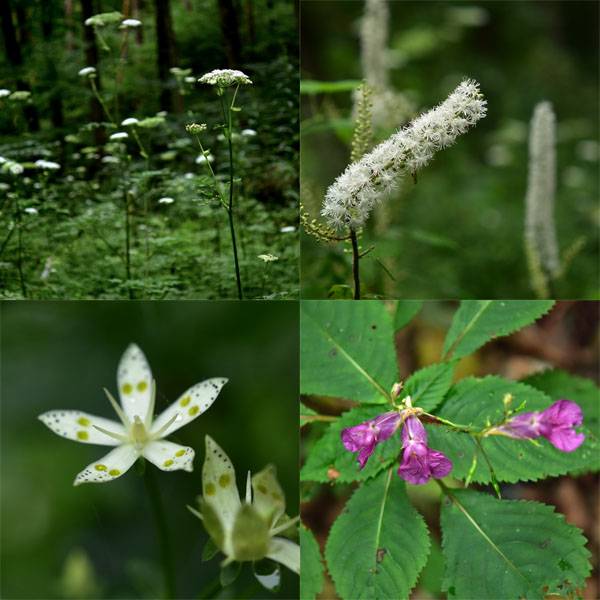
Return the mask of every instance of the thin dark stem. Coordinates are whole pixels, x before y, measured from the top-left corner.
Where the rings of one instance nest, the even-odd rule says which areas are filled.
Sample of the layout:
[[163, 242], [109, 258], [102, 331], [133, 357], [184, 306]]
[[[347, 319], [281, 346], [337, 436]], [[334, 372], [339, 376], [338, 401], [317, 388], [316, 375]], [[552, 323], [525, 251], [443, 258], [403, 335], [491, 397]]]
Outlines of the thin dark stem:
[[[123, 195], [125, 211], [125, 229], [126, 233], [125, 240], [125, 255], [126, 277], [127, 283], [130, 284], [131, 278], [130, 249], [130, 228], [129, 207], [128, 192], [124, 188]], [[133, 300], [133, 290], [129, 284], [129, 298]]]
[[360, 255], [359, 253], [356, 232], [354, 229], [350, 229], [350, 237], [352, 245], [353, 257], [353, 268], [354, 290], [354, 299], [359, 301], [360, 297], [360, 289], [359, 266]]
[[22, 293], [24, 298], [28, 297], [24, 278], [22, 268], [22, 221], [19, 203], [17, 198], [15, 197], [16, 218], [17, 222], [17, 265]]
[[166, 598], [172, 600], [176, 598], [175, 589], [175, 577], [173, 566], [172, 554], [164, 510], [155, 474], [152, 467], [146, 464], [144, 479], [158, 535], [165, 582]]
[[[233, 181], [234, 175], [232, 132], [232, 111], [233, 103], [229, 106], [228, 117], [228, 135], [227, 135], [229, 151], [229, 197], [228, 212], [233, 249], [234, 257], [238, 298], [243, 299], [238, 257], [233, 216], [233, 189], [234, 185]], [[224, 118], [225, 116], [225, 109], [224, 100], [225, 90], [221, 90], [221, 102]]]

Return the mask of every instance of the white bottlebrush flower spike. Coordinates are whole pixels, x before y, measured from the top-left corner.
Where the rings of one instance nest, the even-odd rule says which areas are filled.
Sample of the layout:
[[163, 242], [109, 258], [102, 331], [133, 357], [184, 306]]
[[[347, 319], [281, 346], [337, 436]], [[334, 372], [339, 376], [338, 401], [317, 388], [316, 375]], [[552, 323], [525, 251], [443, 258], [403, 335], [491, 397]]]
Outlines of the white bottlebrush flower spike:
[[286, 510], [284, 493], [276, 478], [275, 469], [271, 464], [253, 476], [248, 473], [245, 502], [241, 501], [237, 487], [234, 467], [230, 459], [222, 449], [210, 436], [206, 436], [206, 455], [202, 475], [203, 495], [200, 504], [200, 511], [187, 507], [203, 521], [205, 528], [217, 546], [227, 557], [222, 565], [237, 561], [252, 561], [268, 558], [277, 561], [296, 573], [300, 573], [300, 548], [298, 544], [277, 535], [295, 524], [298, 518], [289, 520], [281, 525], [276, 525]]
[[141, 455], [163, 471], [182, 470], [193, 471], [194, 450], [162, 439], [195, 419], [209, 408], [215, 400], [227, 379], [223, 378], [208, 379], [189, 388], [172, 404], [154, 419], [155, 388], [150, 367], [144, 354], [137, 345], [131, 344], [124, 353], [118, 365], [117, 380], [121, 407], [105, 388], [106, 393], [122, 423], [74, 410], [56, 410], [47, 412], [37, 417], [57, 434], [72, 440], [84, 443], [117, 447], [100, 459], [93, 462], [76, 476], [74, 486], [87, 482], [104, 482], [113, 480], [123, 475]]
[[328, 189], [321, 214], [326, 217], [331, 226], [342, 229], [346, 226], [356, 230], [364, 224], [374, 206], [387, 193], [394, 189], [400, 179], [408, 173], [415, 172], [430, 162], [436, 152], [453, 144], [457, 136], [464, 133], [486, 114], [486, 102], [479, 90], [479, 83], [465, 79], [443, 103], [419, 117], [376, 147], [357, 162], [350, 164]]
[[248, 76], [241, 71], [228, 69], [217, 69], [205, 74], [197, 80], [201, 83], [204, 83], [212, 85], [216, 85], [219, 87], [227, 87], [236, 84], [252, 84], [252, 82]]

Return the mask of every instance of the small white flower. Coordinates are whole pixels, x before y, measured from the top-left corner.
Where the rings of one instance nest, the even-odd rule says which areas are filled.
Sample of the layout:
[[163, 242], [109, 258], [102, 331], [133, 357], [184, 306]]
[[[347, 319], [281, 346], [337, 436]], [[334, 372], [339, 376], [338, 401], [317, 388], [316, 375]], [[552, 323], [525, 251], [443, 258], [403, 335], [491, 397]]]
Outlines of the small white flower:
[[184, 174], [184, 178], [188, 180], [193, 179], [197, 176], [195, 174], [191, 172], [188, 172]]
[[136, 124], [140, 122], [139, 121], [137, 118], [130, 117], [132, 118], [128, 118], [124, 119], [121, 123], [121, 126], [131, 126]]
[[167, 116], [167, 111], [160, 111], [156, 113], [156, 117], [161, 117], [163, 118]]
[[11, 91], [7, 89], [0, 89], [0, 98], [9, 96], [11, 95]]
[[198, 80], [200, 83], [204, 83], [212, 85], [216, 85], [219, 87], [227, 87], [236, 84], [252, 84], [250, 78], [241, 71], [228, 69], [217, 69], [205, 74]]
[[193, 471], [194, 450], [162, 439], [203, 414], [213, 403], [227, 380], [223, 378], [208, 379], [191, 387], [157, 417], [153, 419], [155, 399], [155, 388], [150, 367], [144, 354], [137, 345], [131, 344], [124, 353], [118, 365], [117, 380], [121, 407], [105, 388], [106, 393], [122, 423], [74, 410], [57, 410], [44, 413], [37, 418], [59, 435], [81, 443], [115, 446], [115, 449], [99, 460], [93, 462], [76, 476], [74, 486], [87, 482], [102, 482], [111, 481], [124, 474], [141, 455], [163, 471], [182, 470]]
[[101, 162], [107, 164], [118, 164], [120, 160], [116, 157], [111, 155], [105, 155], [107, 156], [102, 157]]
[[298, 544], [277, 535], [297, 523], [298, 517], [279, 525], [278, 522], [285, 512], [285, 498], [284, 493], [276, 478], [275, 466], [269, 465], [253, 476], [248, 472], [245, 502], [241, 502], [236, 482], [234, 467], [226, 453], [210, 436], [206, 436], [206, 454], [202, 474], [202, 484], [203, 494], [199, 511], [187, 506], [191, 511], [203, 521], [203, 525], [218, 547], [226, 556], [223, 565], [236, 561], [255, 561], [266, 557], [276, 561], [298, 574], [300, 570], [300, 548]]
[[96, 68], [92, 66], [82, 68], [78, 73], [79, 76], [84, 76], [95, 75], [96, 73]]
[[138, 27], [142, 25], [142, 21], [135, 19], [126, 19], [120, 24], [119, 29], [124, 29], [130, 27]]
[[21, 165], [17, 163], [13, 162], [7, 162], [6, 165], [11, 174], [15, 175], [19, 175], [23, 173], [25, 168]]
[[163, 204], [170, 204], [174, 202], [174, 199], [170, 197], [163, 197], [158, 200], [158, 203]]
[[184, 77], [183, 81], [187, 83], [194, 83], [196, 82], [196, 78], [192, 76], [188, 76]]
[[281, 234], [282, 233], [294, 232], [296, 231], [296, 227], [294, 226], [285, 226], [280, 229]]
[[113, 140], [111, 141], [126, 139], [129, 137], [128, 133], [124, 132], [116, 132], [118, 133], [114, 133], [109, 136], [109, 140]]
[[258, 258], [262, 260], [266, 263], [268, 262], [277, 261], [279, 257], [273, 255], [269, 253], [265, 254], [258, 255]]
[[198, 156], [195, 160], [196, 164], [202, 164], [208, 161], [209, 163], [213, 163], [214, 161], [214, 156], [210, 153], [206, 155], [202, 154]]
[[43, 169], [47, 169], [54, 170], [60, 169], [60, 165], [58, 163], [50, 161], [47, 161], [43, 159], [37, 159], [34, 164], [39, 168]]
[[33, 207], [28, 207], [24, 209], [24, 213], [25, 212], [29, 214], [39, 214], [37, 209]]
[[241, 131], [241, 135], [243, 136], [252, 137], [257, 135], [257, 133], [255, 130], [251, 129], [245, 129]]

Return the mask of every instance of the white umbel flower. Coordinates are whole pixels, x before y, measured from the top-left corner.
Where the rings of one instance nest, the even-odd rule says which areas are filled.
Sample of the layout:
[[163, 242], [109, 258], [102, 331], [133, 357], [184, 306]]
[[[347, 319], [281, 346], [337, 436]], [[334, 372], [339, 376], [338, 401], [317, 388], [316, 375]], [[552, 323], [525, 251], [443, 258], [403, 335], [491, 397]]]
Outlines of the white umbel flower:
[[125, 119], [121, 122], [121, 126], [130, 126], [137, 125], [140, 121], [136, 118], [131, 117]]
[[53, 410], [37, 417], [54, 432], [61, 436], [78, 442], [116, 447], [110, 453], [89, 465], [77, 475], [73, 485], [77, 486], [86, 482], [105, 482], [113, 480], [123, 475], [141, 455], [163, 471], [183, 470], [193, 471], [194, 449], [165, 441], [165, 437], [197, 418], [213, 404], [227, 379], [223, 378], [208, 379], [191, 387], [154, 419], [155, 389], [150, 368], [145, 356], [137, 345], [130, 344], [118, 364], [117, 380], [121, 405], [104, 389], [122, 423], [75, 410]]
[[252, 82], [248, 76], [241, 71], [228, 69], [217, 69], [205, 74], [198, 80], [200, 83], [204, 83], [212, 85], [216, 85], [219, 87], [227, 87], [236, 84], [252, 84]]
[[387, 193], [394, 189], [401, 178], [408, 173], [414, 172], [428, 164], [436, 152], [453, 144], [457, 136], [467, 132], [469, 128], [486, 115], [486, 102], [480, 92], [478, 83], [472, 80], [464, 80], [444, 102], [419, 117], [376, 147], [357, 162], [350, 164], [328, 189], [321, 214], [326, 217], [331, 226], [342, 229], [346, 226], [356, 230], [364, 224], [374, 206]]
[[554, 202], [556, 182], [555, 127], [555, 117], [551, 103], [546, 101], [536, 105], [531, 123], [529, 143], [529, 160], [528, 183], [526, 201], [525, 236], [529, 248], [536, 252], [540, 264], [545, 272], [553, 276], [559, 272], [560, 262], [554, 220]]
[[123, 140], [121, 139], [126, 139], [130, 136], [125, 132], [116, 132], [118, 133], [114, 133], [109, 136], [109, 140], [114, 141]]
[[96, 68], [92, 66], [88, 66], [90, 67], [85, 67], [81, 69], [78, 73], [78, 75], [83, 77], [88, 76], [95, 76], [96, 74]]
[[126, 19], [120, 24], [119, 28], [121, 29], [125, 29], [131, 27], [138, 27], [142, 25], [141, 21], [137, 19]]

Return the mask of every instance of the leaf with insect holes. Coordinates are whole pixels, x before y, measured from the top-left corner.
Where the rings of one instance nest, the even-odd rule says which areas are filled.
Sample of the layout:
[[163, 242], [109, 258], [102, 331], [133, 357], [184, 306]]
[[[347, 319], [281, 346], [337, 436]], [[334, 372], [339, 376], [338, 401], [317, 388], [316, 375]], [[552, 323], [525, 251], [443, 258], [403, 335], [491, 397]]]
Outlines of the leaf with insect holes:
[[540, 599], [549, 598], [548, 594], [558, 594], [562, 597], [579, 597], [591, 568], [586, 542], [579, 529], [565, 521], [564, 515], [554, 513], [554, 508], [540, 503], [528, 501], [498, 500], [488, 494], [470, 490], [452, 490], [442, 504], [441, 520], [445, 566], [442, 589], [449, 591], [449, 596], [458, 600], [512, 598]]

